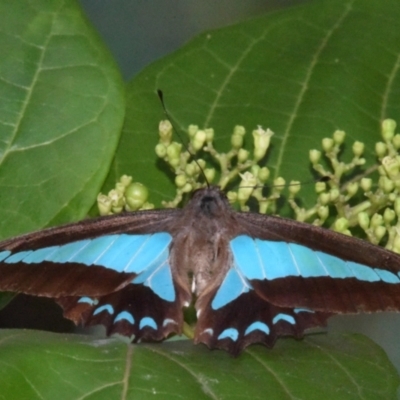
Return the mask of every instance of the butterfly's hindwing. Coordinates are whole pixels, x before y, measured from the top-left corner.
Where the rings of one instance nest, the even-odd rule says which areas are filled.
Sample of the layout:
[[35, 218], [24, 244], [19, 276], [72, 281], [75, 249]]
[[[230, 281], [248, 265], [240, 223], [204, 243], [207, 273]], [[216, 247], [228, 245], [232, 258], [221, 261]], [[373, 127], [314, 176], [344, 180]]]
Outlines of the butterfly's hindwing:
[[99, 298], [81, 297], [66, 297], [55, 300], [64, 308], [64, 315], [78, 324], [82, 324], [86, 326], [101, 324], [105, 326], [108, 335], [119, 334], [126, 336], [135, 342], [143, 340], [161, 341], [172, 333], [181, 333], [183, 321], [182, 304], [178, 301], [165, 301], [153, 292], [150, 288], [140, 284], [129, 284], [123, 289]]
[[234, 300], [216, 310], [212, 305], [212, 297], [201, 303], [201, 310], [196, 327], [195, 342], [201, 342], [212, 348], [222, 348], [235, 355], [239, 353], [246, 347], [252, 343], [261, 343], [272, 348], [279, 336], [293, 336], [299, 339], [304, 335], [304, 331], [311, 328], [325, 326], [327, 318], [332, 314], [327, 313], [315, 312], [309, 309], [299, 308], [294, 309], [277, 307], [261, 298], [256, 291], [252, 290], [242, 294]]

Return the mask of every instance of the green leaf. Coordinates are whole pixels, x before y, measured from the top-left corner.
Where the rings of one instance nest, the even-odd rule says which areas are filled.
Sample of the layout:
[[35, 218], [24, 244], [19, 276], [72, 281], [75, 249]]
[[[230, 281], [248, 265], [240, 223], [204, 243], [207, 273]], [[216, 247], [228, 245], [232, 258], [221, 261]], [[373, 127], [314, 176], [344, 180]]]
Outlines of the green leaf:
[[[243, 124], [249, 132], [258, 125], [271, 128], [276, 134], [272, 139], [272, 147], [265, 162], [275, 176], [306, 181], [312, 176], [307, 152], [313, 148], [320, 148], [321, 138], [331, 136], [336, 129], [345, 130], [350, 141], [360, 140], [366, 144], [367, 168], [376, 162], [373, 153], [374, 143], [380, 139], [380, 121], [388, 116], [400, 121], [399, 109], [400, 95], [398, 74], [400, 45], [400, 30], [396, 29], [400, 16], [400, 3], [389, 0], [320, 0], [269, 14], [226, 28], [204, 33], [173, 54], [160, 60], [147, 68], [128, 85], [127, 115], [123, 134], [113, 168], [108, 180], [108, 189], [119, 175], [127, 173], [151, 188], [157, 201], [172, 195], [173, 187], [171, 179], [158, 171], [163, 163], [156, 163], [154, 149], [157, 139], [157, 123], [164, 115], [154, 91], [163, 89], [168, 110], [180, 129], [186, 129], [189, 124], [196, 124], [202, 127], [212, 127], [216, 130], [217, 144], [220, 151], [227, 151], [233, 126]], [[309, 206], [313, 190], [312, 184], [300, 192]], [[249, 137], [246, 144], [252, 145]]]
[[292, 339], [279, 340], [275, 348], [271, 351], [262, 346], [252, 346], [236, 359], [222, 351], [211, 351], [202, 346], [194, 346], [190, 341], [179, 341], [148, 345], [131, 345], [113, 339], [101, 340], [75, 335], [59, 335], [50, 333], [8, 330], [0, 333], [1, 368], [0, 385], [2, 396], [8, 399], [112, 399], [117, 398], [132, 399], [163, 398], [230, 399], [239, 396], [244, 399], [267, 398], [276, 399], [342, 399], [396, 399], [396, 390], [400, 380], [381, 349], [366, 338], [356, 335], [311, 335], [300, 343]]
[[51, 225], [79, 219], [85, 216], [105, 178], [118, 142], [124, 115], [124, 92], [119, 72], [104, 45], [82, 15], [81, 11], [74, 0], [60, 1], [25, 0], [13, 2], [2, 0], [0, 4], [0, 51], [2, 55], [0, 65], [0, 236], [5, 237]]

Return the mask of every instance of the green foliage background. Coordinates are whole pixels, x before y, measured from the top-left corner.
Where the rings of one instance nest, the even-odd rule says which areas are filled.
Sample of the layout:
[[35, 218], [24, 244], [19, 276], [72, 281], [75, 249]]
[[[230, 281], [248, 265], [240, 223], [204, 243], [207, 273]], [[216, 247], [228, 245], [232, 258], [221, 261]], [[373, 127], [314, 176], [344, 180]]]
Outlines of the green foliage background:
[[[379, 138], [380, 121], [387, 116], [399, 120], [400, 3], [389, 0], [322, 0], [265, 15], [227, 28], [204, 33], [173, 54], [153, 64], [124, 86], [114, 62], [74, 0], [23, 0], [16, 2], [0, 0], [0, 199], [0, 235], [4, 238], [43, 227], [81, 219], [88, 213], [98, 192], [110, 188], [121, 174], [128, 173], [148, 186], [156, 203], [173, 195], [173, 184], [154, 154], [158, 122], [164, 115], [154, 91], [159, 88], [164, 91], [168, 109], [180, 128], [185, 129], [189, 123], [215, 128], [219, 150], [227, 149], [233, 125], [242, 124], [249, 130], [260, 124], [276, 132], [266, 163], [274, 175], [303, 181], [312, 176], [307, 150], [320, 147], [320, 140], [340, 128], [347, 132], [350, 146], [353, 140], [364, 141], [369, 167], [374, 163], [373, 145]], [[381, 349], [366, 339], [355, 336], [311, 336], [300, 342], [283, 338], [272, 351], [253, 345], [239, 359], [183, 341], [153, 345], [128, 345], [120, 341], [36, 332], [3, 330], [0, 339], [0, 393], [5, 399], [36, 398], [144, 398], [158, 396], [163, 399], [180, 397], [231, 398], [235, 395], [245, 398], [304, 399], [323, 398], [330, 399], [395, 399], [399, 378]], [[311, 202], [311, 189], [302, 191], [302, 201], [307, 205]]]

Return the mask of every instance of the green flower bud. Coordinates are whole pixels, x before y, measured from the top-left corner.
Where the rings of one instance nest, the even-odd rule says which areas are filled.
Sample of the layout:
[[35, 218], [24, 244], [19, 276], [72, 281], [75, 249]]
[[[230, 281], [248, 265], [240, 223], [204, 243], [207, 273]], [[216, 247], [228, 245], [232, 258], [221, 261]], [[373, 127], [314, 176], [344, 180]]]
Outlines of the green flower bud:
[[173, 131], [173, 128], [169, 120], [164, 120], [159, 123], [159, 134], [160, 142], [164, 144], [164, 145], [168, 145], [171, 143]]
[[333, 135], [333, 139], [335, 143], [335, 144], [339, 145], [343, 143], [346, 135], [344, 131], [338, 130], [336, 131], [335, 131]]
[[113, 189], [109, 191], [108, 196], [111, 199], [113, 206], [116, 205], [123, 205], [123, 200], [124, 194], [122, 191], [114, 189]]
[[325, 220], [329, 215], [329, 207], [325, 206], [319, 206], [317, 210], [318, 216], [323, 220]]
[[188, 136], [191, 138], [193, 138], [199, 129], [197, 125], [189, 125], [188, 130]]
[[371, 217], [371, 221], [370, 224], [371, 228], [375, 228], [382, 225], [383, 223], [383, 218], [381, 214], [376, 213]]
[[385, 156], [382, 160], [382, 165], [389, 177], [396, 177], [399, 173], [400, 168], [400, 164], [397, 158], [395, 157]]
[[199, 167], [204, 170], [206, 166], [206, 161], [204, 159], [200, 159], [200, 157], [197, 161], [197, 165], [195, 162], [195, 164], [197, 167], [198, 169]]
[[210, 128], [204, 130], [206, 134], [206, 142], [212, 142], [214, 138], [214, 129]]
[[392, 140], [393, 145], [397, 151], [400, 147], [400, 134], [396, 134], [396, 136], [395, 134]]
[[111, 199], [107, 196], [101, 193], [99, 193], [99, 194], [97, 197], [97, 203], [99, 212], [101, 216], [110, 215], [111, 213], [111, 207], [112, 207], [111, 203]]
[[192, 140], [192, 144], [195, 151], [197, 151], [203, 148], [204, 145], [206, 140], [206, 132], [203, 130], [198, 130], [194, 136]]
[[393, 137], [395, 133], [396, 125], [397, 125], [395, 121], [392, 119], [385, 119], [382, 123], [382, 136], [385, 141], [390, 141]]
[[372, 179], [368, 178], [362, 178], [360, 182], [360, 185], [363, 191], [365, 192], [369, 192], [371, 190], [372, 184]]
[[387, 177], [385, 176], [381, 176], [379, 179], [379, 186], [383, 191], [385, 193], [390, 193], [394, 188], [394, 182]]
[[394, 221], [395, 217], [396, 219], [396, 214], [394, 210], [389, 208], [386, 208], [384, 212], [383, 217], [384, 222], [389, 224]]
[[140, 183], [135, 182], [132, 183], [126, 188], [125, 195], [126, 202], [131, 210], [137, 210], [141, 208], [148, 198], [148, 191], [147, 187]]
[[181, 191], [184, 193], [189, 193], [193, 191], [193, 186], [191, 184], [187, 183], [186, 184], [182, 189], [181, 187]]
[[188, 177], [193, 177], [197, 174], [199, 169], [197, 164], [193, 163], [195, 162], [190, 162], [192, 163], [187, 164], [185, 168], [185, 172]]
[[186, 176], [182, 174], [177, 174], [175, 178], [175, 184], [178, 188], [182, 188], [186, 185], [187, 181], [187, 180]]
[[239, 125], [234, 126], [233, 135], [239, 135], [244, 136], [246, 132], [244, 127]]
[[176, 142], [172, 142], [167, 148], [167, 153], [168, 161], [171, 165], [175, 167], [179, 165], [180, 163], [180, 157], [182, 146], [182, 145]]
[[341, 233], [349, 235], [351, 235], [348, 229], [348, 221], [346, 218], [342, 217], [340, 218], [338, 218], [334, 223], [334, 230]]
[[258, 179], [262, 182], [266, 182], [268, 179], [270, 175], [270, 172], [268, 168], [266, 167], [262, 167], [258, 172]]
[[273, 182], [274, 189], [283, 190], [285, 188], [286, 182], [284, 178], [280, 177], [277, 177]]
[[117, 182], [115, 186], [115, 189], [120, 192], [123, 193], [124, 193], [124, 192], [126, 188], [121, 182]]
[[375, 145], [375, 151], [378, 157], [380, 158], [384, 157], [387, 153], [387, 145], [385, 143], [381, 142], [377, 142]]
[[124, 192], [114, 189], [113, 189], [109, 191], [108, 196], [110, 198], [111, 202], [111, 211], [114, 213], [118, 213], [122, 211], [125, 204], [124, 196]]
[[257, 180], [255, 176], [251, 173], [247, 171], [243, 174], [239, 174], [242, 179], [239, 185], [238, 193], [238, 197], [237, 198], [240, 203], [240, 204], [244, 204], [250, 197], [252, 194], [254, 190], [254, 186], [258, 185], [257, 184]]
[[120, 178], [119, 182], [125, 187], [129, 186], [129, 185], [132, 181], [132, 177], [127, 175], [122, 175]]
[[330, 194], [328, 193], [321, 193], [319, 196], [319, 201], [321, 205], [327, 205], [330, 201]]
[[389, 193], [388, 198], [389, 202], [393, 202], [392, 203], [396, 200], [397, 196], [397, 194], [395, 193]]
[[315, 186], [315, 190], [317, 194], [319, 194], [325, 191], [327, 186], [325, 182], [316, 182]]
[[241, 149], [238, 150], [238, 155], [237, 155], [239, 163], [243, 163], [248, 160], [249, 155], [249, 151], [246, 150], [241, 148]]
[[216, 174], [216, 170], [213, 168], [208, 168], [204, 170], [204, 174], [208, 183], [211, 183], [214, 179]]
[[263, 130], [260, 125], [257, 130], [253, 130], [252, 135], [253, 133], [254, 145], [254, 160], [257, 161], [261, 160], [265, 155], [270, 143], [271, 135], [272, 137], [273, 133], [270, 129], [264, 130]]
[[251, 166], [251, 174], [255, 176], [256, 177], [258, 177], [258, 174], [261, 168], [259, 165], [256, 164]]
[[353, 153], [356, 157], [360, 157], [363, 154], [365, 146], [364, 143], [357, 141], [355, 141], [352, 147]]
[[167, 148], [164, 144], [160, 143], [158, 143], [155, 148], [155, 152], [158, 157], [163, 159], [167, 154]]
[[322, 141], [322, 147], [325, 152], [328, 152], [332, 150], [334, 146], [334, 142], [332, 138], [323, 138]]
[[257, 185], [257, 180], [255, 176], [255, 175], [248, 171], [242, 174], [239, 174], [242, 179], [239, 185], [240, 189], [242, 187], [253, 187]]
[[361, 212], [357, 214], [358, 222], [360, 226], [363, 230], [367, 230], [369, 228], [370, 222], [369, 216], [368, 213], [364, 212]]
[[321, 152], [319, 150], [313, 149], [309, 151], [309, 157], [310, 161], [312, 164], [316, 164], [320, 161], [321, 157]]
[[353, 196], [357, 193], [359, 186], [357, 182], [352, 182], [348, 184], [346, 188], [347, 193], [351, 196]]
[[243, 136], [241, 135], [233, 134], [231, 137], [231, 144], [232, 148], [236, 150], [240, 149], [243, 145]]
[[294, 180], [290, 181], [288, 188], [290, 194], [295, 195], [300, 191], [301, 187], [301, 185], [299, 181], [292, 181]]
[[386, 233], [386, 228], [383, 226], [379, 226], [374, 229], [374, 235], [376, 239], [377, 239], [379, 243], [380, 241]]
[[339, 198], [340, 194], [339, 190], [335, 188], [332, 188], [329, 193], [330, 195], [330, 201], [333, 202], [334, 202]]

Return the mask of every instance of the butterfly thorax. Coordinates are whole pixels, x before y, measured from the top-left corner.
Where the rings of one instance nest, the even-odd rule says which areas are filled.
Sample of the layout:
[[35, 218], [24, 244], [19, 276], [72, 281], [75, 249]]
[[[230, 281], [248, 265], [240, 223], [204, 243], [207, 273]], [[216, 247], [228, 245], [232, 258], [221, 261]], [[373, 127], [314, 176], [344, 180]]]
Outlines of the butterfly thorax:
[[172, 264], [178, 266], [173, 273], [187, 294], [194, 293], [198, 298], [205, 295], [216, 288], [222, 281], [232, 262], [229, 247], [229, 240], [234, 236], [237, 229], [237, 223], [232, 210], [224, 194], [217, 187], [213, 187], [196, 191], [188, 205], [177, 222], [176, 234], [171, 252]]

